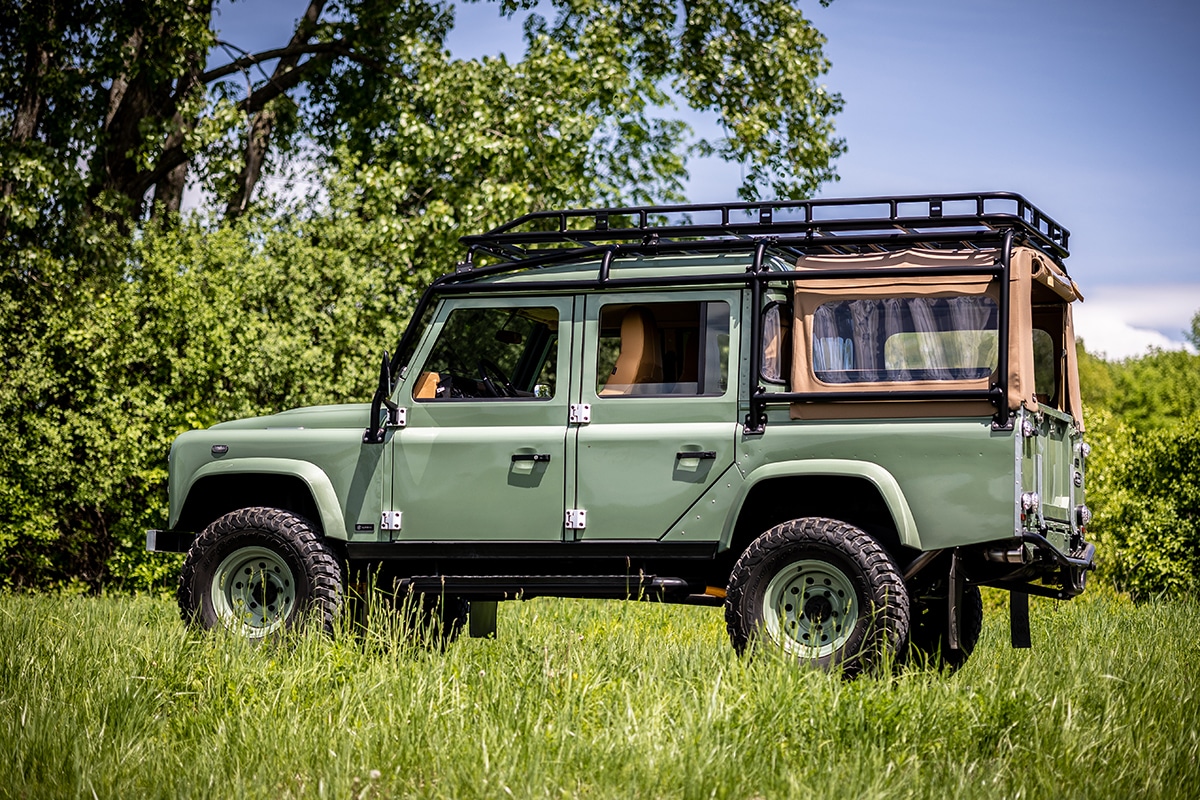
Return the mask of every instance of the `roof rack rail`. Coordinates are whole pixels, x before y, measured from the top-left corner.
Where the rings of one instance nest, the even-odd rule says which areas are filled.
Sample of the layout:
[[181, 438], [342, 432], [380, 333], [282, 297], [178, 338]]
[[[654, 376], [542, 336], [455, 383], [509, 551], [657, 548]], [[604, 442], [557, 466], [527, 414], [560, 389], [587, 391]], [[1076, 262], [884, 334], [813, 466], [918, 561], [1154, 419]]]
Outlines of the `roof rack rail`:
[[1015, 230], [1030, 243], [1060, 261], [1068, 256], [1069, 231], [1020, 195], [1008, 192], [989, 192], [812, 200], [673, 205], [544, 211], [527, 214], [482, 234], [461, 237], [460, 241], [469, 247], [468, 263], [479, 250], [510, 262], [545, 256], [556, 251], [625, 242], [646, 244], [695, 242], [772, 236], [783, 246], [806, 252], [833, 252], [852, 240], [854, 244], [920, 241], [921, 237], [945, 241], [948, 235], [960, 232], [968, 239], [973, 235]]

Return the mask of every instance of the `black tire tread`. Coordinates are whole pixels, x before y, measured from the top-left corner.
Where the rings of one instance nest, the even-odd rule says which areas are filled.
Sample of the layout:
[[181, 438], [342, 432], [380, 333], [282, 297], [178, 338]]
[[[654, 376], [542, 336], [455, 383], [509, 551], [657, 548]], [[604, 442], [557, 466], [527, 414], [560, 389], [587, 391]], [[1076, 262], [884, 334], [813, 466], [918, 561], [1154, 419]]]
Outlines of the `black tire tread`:
[[307, 574], [309, 597], [300, 599], [295, 619], [288, 621], [289, 626], [315, 611], [319, 612], [324, 630], [331, 635], [342, 597], [342, 565], [332, 550], [312, 524], [302, 517], [282, 509], [266, 507], [246, 507], [226, 514], [210, 524], [198, 535], [189, 548], [180, 576], [177, 597], [181, 616], [185, 623], [211, 625], [201, 618], [204, 587], [197, 579], [197, 572], [238, 537], [279, 549], [288, 548], [297, 554]]
[[890, 641], [868, 643], [859, 654], [844, 661], [841, 666], [845, 674], [852, 675], [871, 667], [880, 643], [893, 654], [901, 654], [906, 647], [909, 622], [909, 605], [907, 589], [895, 562], [878, 541], [856, 526], [834, 519], [818, 517], [806, 517], [788, 521], [772, 527], [754, 540], [739, 557], [731, 572], [725, 605], [727, 629], [736, 652], [743, 653], [756, 637], [756, 620], [748, 617], [742, 600], [748, 583], [761, 565], [784, 548], [794, 545], [811, 545], [841, 553], [864, 569], [870, 584], [889, 601], [873, 611], [879, 615], [873, 631], [883, 632]]

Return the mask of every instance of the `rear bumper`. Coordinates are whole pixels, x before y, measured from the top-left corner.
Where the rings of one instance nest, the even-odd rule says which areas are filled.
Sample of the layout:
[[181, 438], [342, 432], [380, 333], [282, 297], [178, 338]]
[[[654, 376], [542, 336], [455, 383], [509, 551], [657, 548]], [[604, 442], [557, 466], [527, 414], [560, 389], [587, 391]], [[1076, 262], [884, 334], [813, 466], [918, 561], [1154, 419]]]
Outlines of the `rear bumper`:
[[[993, 543], [988, 552], [976, 551], [970, 564], [969, 581], [978, 585], [995, 587], [1027, 594], [1063, 599], [1075, 597], [1085, 590], [1087, 573], [1094, 569], [1095, 546], [1089, 542], [1077, 540], [1077, 546], [1068, 552], [1060, 551], [1040, 532], [1024, 531], [1002, 547], [1000, 542]], [[1013, 560], [995, 557], [995, 552], [1013, 556]]]
[[1073, 551], [1070, 555], [1062, 553], [1053, 546], [1045, 537], [1038, 533], [1027, 531], [1021, 535], [1023, 541], [1033, 546], [1037, 550], [1046, 553], [1063, 567], [1080, 570], [1089, 570], [1094, 569], [1095, 546], [1085, 541], [1078, 551]]
[[195, 533], [180, 531], [167, 531], [152, 529], [146, 531], [146, 550], [154, 552], [187, 552], [195, 537]]

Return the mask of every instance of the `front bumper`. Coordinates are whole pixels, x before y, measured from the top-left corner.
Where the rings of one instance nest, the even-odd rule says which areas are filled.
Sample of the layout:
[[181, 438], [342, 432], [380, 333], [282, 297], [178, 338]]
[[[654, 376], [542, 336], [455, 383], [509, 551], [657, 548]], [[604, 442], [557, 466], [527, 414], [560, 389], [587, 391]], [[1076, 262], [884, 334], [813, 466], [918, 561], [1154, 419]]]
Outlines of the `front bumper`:
[[154, 552], [167, 552], [180, 553], [187, 552], [195, 538], [195, 533], [180, 531], [168, 531], [152, 529], [146, 531], [146, 550]]

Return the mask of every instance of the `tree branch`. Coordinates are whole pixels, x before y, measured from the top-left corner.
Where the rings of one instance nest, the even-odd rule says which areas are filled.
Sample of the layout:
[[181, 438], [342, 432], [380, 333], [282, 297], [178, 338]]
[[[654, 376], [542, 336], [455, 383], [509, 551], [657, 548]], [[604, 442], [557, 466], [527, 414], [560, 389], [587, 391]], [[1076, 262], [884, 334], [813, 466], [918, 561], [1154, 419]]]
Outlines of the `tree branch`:
[[[238, 104], [237, 108], [248, 114], [255, 114], [268, 103], [306, 80], [309, 72], [322, 65], [340, 53], [328, 52], [315, 57], [281, 75], [273, 76], [269, 82], [255, 90]], [[340, 55], [350, 55], [348, 52]]]
[[229, 63], [200, 74], [199, 81], [206, 84], [266, 61], [282, 58], [297, 57], [310, 54], [337, 52], [342, 49], [348, 49], [348, 42], [344, 39], [339, 39], [329, 42], [293, 44], [272, 50], [246, 55]]

